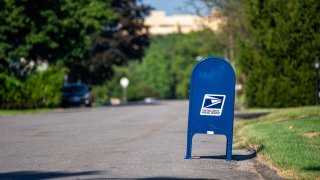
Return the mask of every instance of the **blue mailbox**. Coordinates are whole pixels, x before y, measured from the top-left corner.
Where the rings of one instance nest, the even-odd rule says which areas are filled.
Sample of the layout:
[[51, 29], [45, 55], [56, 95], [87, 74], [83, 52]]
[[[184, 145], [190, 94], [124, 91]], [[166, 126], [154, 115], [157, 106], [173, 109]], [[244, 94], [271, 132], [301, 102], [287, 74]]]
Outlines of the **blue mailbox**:
[[232, 155], [232, 150], [234, 109], [235, 87], [235, 74], [231, 65], [223, 59], [216, 57], [208, 57], [197, 64], [194, 68], [192, 73], [190, 85], [189, 108], [188, 128], [187, 137], [187, 146], [186, 159], [191, 159], [192, 143], [192, 139], [194, 135], [198, 133], [203, 134], [214, 134], [225, 135], [227, 140], [226, 149], [226, 153], [227, 161], [231, 161]]

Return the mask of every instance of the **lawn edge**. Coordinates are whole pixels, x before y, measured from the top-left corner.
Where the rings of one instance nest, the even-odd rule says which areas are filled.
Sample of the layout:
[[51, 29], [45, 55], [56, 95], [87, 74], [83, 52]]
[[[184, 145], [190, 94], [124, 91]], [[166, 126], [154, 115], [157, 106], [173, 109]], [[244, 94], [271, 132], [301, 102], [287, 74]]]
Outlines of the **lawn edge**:
[[[282, 121], [273, 121], [275, 120], [263, 121], [264, 120], [258, 118], [257, 120], [251, 120], [251, 122], [250, 122], [246, 120], [244, 121], [240, 119], [235, 125], [236, 129], [235, 134], [235, 148], [238, 148], [249, 147], [255, 150], [256, 152], [256, 157], [257, 163], [259, 163], [268, 167], [269, 168], [275, 170], [279, 178], [286, 179], [308, 179], [307, 174], [292, 170], [288, 169], [285, 169], [279, 166], [270, 158], [268, 154], [263, 154], [259, 153], [260, 151], [261, 145], [257, 144], [254, 144], [250, 143], [249, 137], [247, 136], [245, 132], [245, 128], [250, 128], [250, 125], [252, 125], [252, 122], [258, 122], [263, 124], [266, 123], [273, 123], [284, 122]], [[313, 116], [300, 117], [296, 118], [287, 119], [284, 121], [297, 120], [301, 120], [307, 118], [313, 118], [318, 117], [320, 116], [315, 116], [311, 115]], [[320, 179], [316, 177], [315, 179]], [[269, 179], [273, 179], [271, 178], [266, 178]]]

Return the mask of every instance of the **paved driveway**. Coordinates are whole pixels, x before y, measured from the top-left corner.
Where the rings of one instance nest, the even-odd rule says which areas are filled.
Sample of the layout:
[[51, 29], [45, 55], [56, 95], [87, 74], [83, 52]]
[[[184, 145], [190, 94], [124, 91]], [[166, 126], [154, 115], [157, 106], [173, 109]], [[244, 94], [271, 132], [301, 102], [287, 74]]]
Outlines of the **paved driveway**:
[[63, 112], [32, 115], [4, 116], [0, 118], [0, 179], [21, 177], [33, 179], [52, 178], [68, 178], [72, 179], [79, 178], [198, 178], [225, 179], [260, 179], [246, 151], [232, 151], [236, 160], [231, 163], [225, 162], [225, 145], [226, 141], [224, 136], [210, 135], [195, 135], [193, 143], [193, 160], [184, 160], [186, 140], [188, 101], [161, 101], [156, 105], [147, 105], [114, 107], [70, 109]]

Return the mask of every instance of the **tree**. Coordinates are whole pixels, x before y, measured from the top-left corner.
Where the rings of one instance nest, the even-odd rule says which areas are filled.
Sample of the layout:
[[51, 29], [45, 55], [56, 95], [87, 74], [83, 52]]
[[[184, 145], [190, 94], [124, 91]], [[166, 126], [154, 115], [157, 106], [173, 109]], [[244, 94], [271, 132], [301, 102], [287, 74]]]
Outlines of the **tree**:
[[105, 96], [110, 91], [113, 97], [121, 97], [122, 92], [119, 83], [120, 78], [124, 76], [128, 77], [130, 80], [130, 84], [128, 88], [128, 98], [131, 100], [140, 100], [144, 97], [152, 96], [163, 99], [188, 98], [188, 93], [191, 73], [194, 66], [199, 58], [204, 58], [208, 56], [221, 56], [223, 53], [222, 45], [218, 42], [216, 34], [206, 28], [205, 30], [197, 32], [192, 32], [188, 34], [173, 34], [153, 36], [151, 45], [147, 50], [142, 62], [130, 61], [125, 67], [114, 67], [115, 74], [111, 79], [105, 82], [103, 86], [96, 87], [94, 91], [101, 97]]
[[94, 84], [98, 84], [101, 83], [107, 79], [110, 79], [113, 74], [112, 69], [112, 65], [125, 65], [128, 61], [141, 59], [147, 46], [149, 45], [149, 37], [147, 33], [147, 27], [143, 24], [144, 18], [149, 12], [152, 7], [144, 5], [138, 0], [112, 0], [110, 4], [110, 10], [119, 16], [105, 25], [104, 30], [100, 33], [96, 33], [92, 35], [91, 51], [89, 61], [70, 64], [72, 74], [71, 75], [74, 80], [79, 78]]
[[224, 47], [224, 57], [230, 61], [236, 68], [236, 73], [239, 74], [236, 64], [237, 64], [237, 43], [240, 38], [247, 38], [249, 33], [247, 28], [244, 15], [243, 0], [188, 0], [186, 3], [186, 7], [190, 9], [190, 6], [192, 12], [200, 16], [210, 19], [210, 21], [222, 21], [219, 25], [219, 32], [218, 39]]
[[163, 36], [157, 36], [153, 38], [151, 46], [147, 51], [146, 55], [142, 62], [142, 70], [143, 78], [151, 87], [157, 91], [161, 98], [188, 98], [188, 93], [191, 73], [194, 66], [197, 62], [197, 58], [201, 57], [204, 58], [208, 56], [221, 56], [223, 53], [222, 45], [218, 41], [217, 36], [211, 30], [207, 29], [199, 32], [192, 32], [188, 34], [171, 34]]
[[190, 79], [192, 71], [195, 65], [199, 59], [204, 58], [210, 56], [218, 56], [223, 57], [223, 44], [220, 43], [217, 35], [209, 29], [206, 29], [202, 31], [193, 32], [185, 35], [181, 40], [177, 41], [176, 48], [175, 46], [176, 53], [172, 63], [172, 72], [175, 78], [176, 83], [176, 96], [179, 98], [187, 98], [190, 84]]
[[19, 61], [22, 56], [28, 61], [46, 60], [52, 63], [57, 63], [64, 64], [70, 62], [78, 61], [84, 59], [88, 52], [90, 40], [90, 34], [101, 31], [105, 24], [113, 18], [114, 14], [108, 8], [108, 3], [101, 0], [95, 0], [88, 2], [84, 0], [77, 1], [67, 0], [52, 1], [50, 0], [39, 0], [29, 1], [25, 0], [21, 1], [17, 0], [4, 0], [0, 2], [0, 53], [0, 61]]
[[[25, 0], [1, 0], [0, 5], [0, 83], [0, 108], [28, 108], [47, 107], [58, 106], [60, 99], [60, 93], [63, 82], [64, 74], [68, 71], [63, 66], [69, 63], [82, 61], [89, 56], [90, 35], [95, 32], [102, 31], [105, 24], [115, 17], [114, 13], [109, 10], [109, 3], [102, 0], [93, 0], [89, 2], [84, 0], [77, 1], [67, 0], [35, 0], [31, 1]], [[43, 62], [48, 61], [51, 65], [45, 72], [37, 72], [35, 67], [38, 62]]]
[[152, 38], [152, 43], [148, 50], [147, 49], [146, 55], [143, 60], [141, 67], [143, 78], [150, 86], [158, 92], [159, 98], [175, 98], [175, 78], [172, 73], [172, 63], [174, 58], [176, 54], [176, 49], [175, 49], [177, 41], [181, 40], [183, 35], [179, 34], [170, 34], [163, 36], [156, 36]]
[[245, 89], [249, 106], [272, 107], [282, 107], [308, 105], [314, 104], [314, 86], [315, 74], [313, 70], [313, 65], [315, 57], [320, 55], [320, 34], [319, 30], [320, 24], [320, 16], [319, 12], [320, 6], [320, 2], [316, 0], [277, 1], [249, 0], [244, 4], [247, 21], [250, 33], [250, 38], [243, 39], [239, 45], [239, 57], [241, 68], [246, 77]]

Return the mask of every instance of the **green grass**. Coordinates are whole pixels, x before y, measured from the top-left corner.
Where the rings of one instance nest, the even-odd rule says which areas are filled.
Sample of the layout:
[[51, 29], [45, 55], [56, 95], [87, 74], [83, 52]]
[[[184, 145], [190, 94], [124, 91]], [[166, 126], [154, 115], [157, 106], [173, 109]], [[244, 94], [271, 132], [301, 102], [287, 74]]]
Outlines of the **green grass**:
[[244, 120], [237, 124], [236, 137], [238, 141], [240, 140], [243, 146], [250, 145], [260, 149], [261, 151], [257, 154], [261, 159], [270, 163], [280, 171], [280, 174], [284, 175], [290, 178], [315, 179], [320, 178], [320, 109], [316, 107], [303, 107], [301, 108], [291, 108], [274, 110], [269, 115], [252, 120]]
[[13, 115], [30, 114], [44, 113], [51, 112], [56, 112], [60, 110], [58, 109], [52, 109], [47, 108], [43, 109], [34, 109], [18, 110], [6, 110], [0, 109], [0, 116]]

